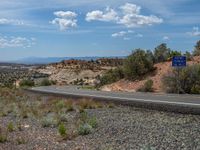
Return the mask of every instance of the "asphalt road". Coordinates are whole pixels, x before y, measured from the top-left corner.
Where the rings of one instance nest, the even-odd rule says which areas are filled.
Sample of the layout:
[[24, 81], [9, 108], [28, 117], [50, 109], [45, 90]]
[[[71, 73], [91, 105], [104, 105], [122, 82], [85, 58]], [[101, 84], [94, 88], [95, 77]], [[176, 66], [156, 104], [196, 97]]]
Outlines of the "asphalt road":
[[88, 98], [110, 102], [114, 102], [116, 103], [130, 105], [138, 107], [143, 107], [147, 108], [160, 110], [177, 112], [184, 113], [200, 114], [200, 95], [182, 95], [168, 94], [146, 93], [139, 93], [117, 92], [109, 92], [90, 90], [86, 90], [72, 86], [67, 86], [59, 87], [55, 86], [51, 86], [49, 87], [37, 87], [30, 89], [33, 92], [37, 92], [44, 93], [53, 94], [71, 97]]

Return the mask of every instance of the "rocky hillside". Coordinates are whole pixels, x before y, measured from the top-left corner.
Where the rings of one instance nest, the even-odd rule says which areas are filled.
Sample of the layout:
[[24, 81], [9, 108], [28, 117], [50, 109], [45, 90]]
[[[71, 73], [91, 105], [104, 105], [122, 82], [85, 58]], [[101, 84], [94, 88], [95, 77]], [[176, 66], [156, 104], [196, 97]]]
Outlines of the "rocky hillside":
[[38, 68], [37, 71], [44, 74], [48, 74], [50, 80], [57, 81], [57, 84], [60, 85], [66, 85], [71, 84], [80, 85], [84, 84], [85, 85], [93, 85], [97, 82], [97, 78], [103, 74], [104, 72], [108, 70], [116, 67], [122, 65], [123, 61], [123, 59], [113, 58], [102, 58], [102, 59], [86, 61], [84, 60], [65, 60], [59, 63], [50, 64], [46, 66]]

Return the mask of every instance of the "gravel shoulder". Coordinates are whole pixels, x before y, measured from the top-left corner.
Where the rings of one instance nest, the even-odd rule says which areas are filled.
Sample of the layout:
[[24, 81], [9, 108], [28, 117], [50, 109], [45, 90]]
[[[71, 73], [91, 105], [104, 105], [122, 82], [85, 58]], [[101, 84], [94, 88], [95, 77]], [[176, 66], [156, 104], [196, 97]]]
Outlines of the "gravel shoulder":
[[[45, 128], [40, 125], [39, 121], [31, 118], [26, 118], [21, 120], [22, 130], [20, 131], [17, 130], [8, 134], [8, 141], [4, 143], [0, 143], [0, 150], [71, 150], [143, 150], [149, 149], [162, 150], [196, 150], [200, 149], [200, 116], [194, 115], [178, 114], [137, 108], [125, 106], [116, 106], [112, 108], [85, 109], [89, 116], [96, 116], [98, 125], [90, 134], [82, 136], [81, 135], [69, 140], [62, 140], [59, 135], [57, 128], [53, 128], [49, 127]], [[8, 123], [12, 121], [16, 126], [18, 120], [10, 115], [6, 116], [0, 118], [0, 124], [2, 127], [6, 127]], [[77, 111], [68, 112], [68, 122], [67, 128], [70, 132], [71, 126], [71, 122], [75, 122], [77, 118]], [[19, 137], [25, 140], [19, 144]]]

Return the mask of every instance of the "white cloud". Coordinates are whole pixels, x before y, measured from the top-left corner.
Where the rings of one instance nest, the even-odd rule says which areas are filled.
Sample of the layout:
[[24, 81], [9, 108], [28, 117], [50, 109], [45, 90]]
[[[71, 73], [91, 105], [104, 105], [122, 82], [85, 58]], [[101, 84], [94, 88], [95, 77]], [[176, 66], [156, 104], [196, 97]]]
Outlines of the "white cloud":
[[121, 24], [129, 28], [138, 27], [148, 25], [159, 24], [163, 22], [163, 19], [153, 15], [148, 16], [140, 15], [141, 7], [134, 4], [128, 3], [125, 4], [119, 7], [119, 11], [118, 12], [113, 9], [109, 8], [107, 8], [105, 12], [99, 10], [91, 11], [93, 12], [88, 12], [86, 16], [86, 21], [95, 21], [95, 20], [99, 21], [114, 22], [118, 24]]
[[68, 11], [64, 12], [66, 11], [56, 11], [58, 12], [54, 12], [54, 15], [61, 18], [73, 18], [77, 17], [77, 14], [74, 12]]
[[193, 31], [192, 32], [188, 32], [189, 35], [194, 36], [200, 36], [200, 34], [199, 27], [193, 27]]
[[3, 36], [1, 37], [0, 38], [0, 48], [14, 48], [19, 47], [26, 48], [30, 47], [35, 44], [36, 39], [34, 38], [30, 38], [30, 39], [23, 37], [16, 37], [10, 36], [12, 37]]
[[56, 11], [58, 12], [54, 12], [54, 15], [58, 17], [56, 18], [49, 23], [51, 23], [55, 25], [58, 25], [60, 29], [61, 30], [63, 31], [77, 26], [77, 18], [76, 20], [77, 14], [75, 12], [67, 11]]
[[127, 31], [122, 31], [114, 33], [111, 35], [113, 38], [121, 38], [121, 37], [125, 40], [129, 40], [132, 38], [129, 37], [131, 34], [138, 38], [142, 38], [143, 36], [143, 34], [137, 33], [134, 32], [136, 31], [129, 30]]
[[0, 18], [0, 25], [24, 25], [24, 22], [19, 20], [9, 19], [4, 18]]
[[125, 15], [130, 14], [139, 14], [141, 9], [141, 7], [134, 4], [128, 3], [126, 3], [126, 4], [120, 7], [120, 8], [123, 12]]
[[86, 15], [86, 21], [91, 21], [95, 20], [108, 22], [112, 21], [116, 21], [118, 20], [118, 16], [117, 12], [116, 12], [112, 9], [108, 7], [107, 7], [105, 12], [99, 10], [91, 11], [93, 12], [88, 12]]
[[114, 33], [110, 36], [115, 37], [122, 37], [126, 35], [128, 33], [124, 31], [119, 31], [121, 32]]
[[169, 40], [170, 38], [168, 36], [164, 36], [162, 39], [165, 41]]

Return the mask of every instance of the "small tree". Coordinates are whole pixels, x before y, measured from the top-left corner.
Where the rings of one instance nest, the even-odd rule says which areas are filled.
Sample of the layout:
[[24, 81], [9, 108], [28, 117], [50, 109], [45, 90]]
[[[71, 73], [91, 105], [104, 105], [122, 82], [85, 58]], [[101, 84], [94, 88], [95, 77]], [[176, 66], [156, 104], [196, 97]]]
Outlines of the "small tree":
[[154, 65], [152, 58], [150, 57], [148, 53], [147, 54], [144, 50], [138, 49], [136, 49], [131, 55], [127, 57], [124, 63], [124, 74], [126, 78], [127, 79], [131, 80], [135, 80], [139, 78], [149, 72], [153, 70], [154, 69], [153, 65]]
[[195, 46], [195, 48], [193, 54], [195, 56], [199, 56], [200, 54], [200, 40], [198, 41], [197, 42]]
[[171, 51], [168, 47], [167, 49], [167, 44], [163, 43], [161, 44], [155, 48], [154, 55], [156, 63], [157, 62], [162, 62], [167, 61], [170, 56], [170, 51]]

